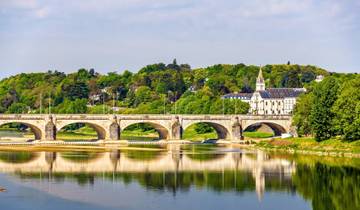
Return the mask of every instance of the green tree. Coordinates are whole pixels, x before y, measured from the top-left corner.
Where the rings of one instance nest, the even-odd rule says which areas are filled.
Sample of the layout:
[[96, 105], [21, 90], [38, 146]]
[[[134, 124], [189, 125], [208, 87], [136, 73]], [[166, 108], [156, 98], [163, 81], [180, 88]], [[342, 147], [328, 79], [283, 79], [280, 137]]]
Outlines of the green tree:
[[292, 88], [300, 88], [302, 85], [299, 78], [298, 74], [299, 70], [295, 69], [293, 69], [289, 71], [289, 72], [285, 74], [282, 84], [283, 87]]
[[295, 125], [299, 136], [307, 136], [312, 134], [312, 128], [310, 122], [310, 114], [312, 107], [314, 99], [313, 93], [309, 93], [307, 94], [303, 94], [297, 101], [295, 108], [294, 107], [293, 125]]
[[86, 83], [84, 82], [77, 82], [70, 84], [63, 87], [63, 91], [65, 92], [65, 96], [69, 98], [71, 100], [79, 99], [88, 98], [89, 93], [89, 89]]
[[209, 133], [214, 131], [214, 128], [210, 125], [206, 123], [199, 123], [195, 125], [195, 131], [199, 134]]
[[335, 134], [334, 129], [332, 123], [333, 123], [334, 115], [331, 110], [333, 105], [337, 98], [339, 86], [338, 85], [337, 80], [331, 77], [328, 77], [321, 82], [315, 87], [313, 92], [314, 96], [313, 105], [311, 110], [310, 119], [310, 124], [315, 135], [315, 140], [320, 141], [325, 140], [331, 138]]
[[357, 78], [346, 82], [341, 90], [341, 93], [336, 101], [332, 110], [335, 115], [334, 121], [335, 129], [340, 133], [338, 134], [343, 134], [346, 140], [360, 140], [360, 77]]
[[148, 102], [151, 101], [152, 97], [152, 92], [150, 88], [146, 86], [142, 86], [137, 89], [136, 88], [135, 95], [135, 104], [136, 106], [142, 103]]
[[67, 100], [67, 99], [59, 106], [61, 107], [56, 107], [55, 111], [58, 113], [76, 114], [80, 114], [87, 113], [87, 100], [85, 99], [77, 99], [73, 101]]
[[15, 113], [13, 114], [27, 113], [29, 111], [29, 107], [25, 104], [21, 103], [14, 103], [9, 106], [11, 107], [8, 107], [7, 113]]
[[315, 80], [316, 76], [314, 72], [310, 71], [306, 71], [302, 73], [301, 78], [301, 82], [304, 83], [308, 83], [314, 80]]

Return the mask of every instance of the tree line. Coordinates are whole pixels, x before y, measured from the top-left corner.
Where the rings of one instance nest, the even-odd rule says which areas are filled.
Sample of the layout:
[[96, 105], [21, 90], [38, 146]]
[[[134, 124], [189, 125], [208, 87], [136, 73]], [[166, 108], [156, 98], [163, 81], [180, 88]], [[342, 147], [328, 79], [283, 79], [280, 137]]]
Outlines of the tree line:
[[332, 73], [332, 74], [319, 83], [311, 83], [307, 88], [307, 93], [301, 96], [297, 102], [294, 112], [294, 125], [297, 127], [299, 135], [304, 136], [313, 135], [317, 141], [321, 141], [336, 137], [351, 141], [360, 139], [360, 75], [354, 74], [344, 74]]
[[[0, 81], [0, 113], [113, 113], [130, 114], [139, 113], [159, 114], [168, 113], [191, 114], [220, 114], [247, 113], [249, 107], [247, 103], [233, 100], [222, 100], [221, 96], [228, 93], [237, 92], [254, 92], [256, 78], [259, 70], [259, 66], [240, 64], [233, 65], [223, 64], [214, 65], [209, 67], [192, 69], [189, 64], [179, 64], [175, 60], [169, 64], [162, 63], [147, 65], [135, 73], [126, 70], [121, 73], [113, 72], [101, 74], [92, 69], [80, 69], [76, 72], [68, 74], [55, 70], [51, 70], [41, 73], [23, 73], [6, 78]], [[328, 75], [329, 73], [323, 69], [313, 66], [289, 65], [267, 65], [263, 67], [263, 72], [266, 79], [267, 87], [302, 87], [315, 79], [316, 75]], [[114, 110], [110, 107], [119, 107]]]

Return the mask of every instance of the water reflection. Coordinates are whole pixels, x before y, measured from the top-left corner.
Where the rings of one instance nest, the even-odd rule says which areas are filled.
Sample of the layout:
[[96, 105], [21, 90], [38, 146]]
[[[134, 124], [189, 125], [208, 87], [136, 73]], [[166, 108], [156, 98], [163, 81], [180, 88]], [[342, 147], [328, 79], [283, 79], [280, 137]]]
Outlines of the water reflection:
[[297, 186], [297, 191], [305, 198], [312, 201], [313, 209], [325, 210], [330, 209], [345, 209], [347, 210], [360, 209], [360, 170], [350, 167], [329, 166], [324, 164], [316, 163], [315, 165], [311, 166], [304, 164], [297, 165], [297, 173], [294, 175], [293, 180], [294, 185]]
[[[266, 184], [265, 180], [271, 182], [279, 177], [284, 181], [280, 182], [289, 185], [287, 181], [295, 170], [294, 162], [270, 157], [261, 151], [254, 153], [246, 153], [236, 150], [232, 152], [224, 151], [217, 147], [184, 147], [177, 145], [172, 145], [167, 148], [156, 147], [145, 150], [141, 148], [132, 148], [124, 151], [116, 150], [108, 152], [91, 152], [87, 151], [71, 152], [46, 152], [26, 153], [12, 152], [0, 153], [0, 168], [2, 172], [15, 173], [23, 178], [38, 178], [46, 173], [56, 180], [63, 180], [68, 178], [77, 180], [79, 184], [92, 183], [95, 178], [99, 176], [116, 181], [128, 182], [136, 181], [147, 189], [168, 190], [173, 192], [187, 190], [192, 186], [203, 187], [217, 191], [234, 191], [255, 190], [261, 200]], [[7, 155], [13, 158], [3, 158]]]
[[[22, 180], [41, 180], [41, 182], [62, 183], [74, 182], [81, 186], [95, 186], [105, 184], [101, 180], [113, 183], [121, 183], [127, 186], [135, 183], [147, 191], [158, 193], [169, 193], [176, 197], [180, 194], [192, 192], [195, 188], [197, 192], [210, 191], [216, 193], [230, 193], [240, 196], [244, 196], [250, 192], [255, 192], [259, 202], [266, 198], [267, 192], [281, 192], [290, 197], [299, 194], [310, 203], [314, 209], [360, 209], [360, 171], [358, 167], [325, 164], [321, 162], [287, 155], [283, 156], [270, 154], [260, 151], [248, 151], [229, 147], [193, 146], [170, 145], [166, 147], [158, 146], [147, 148], [131, 147], [121, 150], [103, 151], [53, 152], [49, 151], [33, 152], [0, 152], [0, 171], [18, 177]], [[72, 195], [72, 199], [80, 195]]]
[[[96, 152], [82, 151], [75, 151], [77, 152], [72, 151], [70, 152], [64, 152], [60, 153], [61, 157], [70, 161], [77, 162], [88, 162], [94, 160], [96, 160], [101, 154]], [[46, 152], [45, 156], [47, 154]], [[56, 157], [56, 152], [55, 155]]]
[[0, 160], [4, 162], [13, 163], [11, 164], [24, 163], [29, 162], [35, 159], [38, 155], [38, 153], [29, 152], [25, 151], [19, 152], [11, 152], [3, 151], [1, 152], [0, 153]]

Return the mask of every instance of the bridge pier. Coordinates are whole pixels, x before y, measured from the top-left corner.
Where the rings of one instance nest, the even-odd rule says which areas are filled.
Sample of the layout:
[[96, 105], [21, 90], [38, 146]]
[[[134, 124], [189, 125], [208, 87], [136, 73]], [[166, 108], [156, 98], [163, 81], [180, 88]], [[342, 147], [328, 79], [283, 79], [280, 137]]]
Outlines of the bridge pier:
[[244, 138], [242, 134], [242, 127], [239, 121], [239, 120], [237, 116], [234, 120], [232, 127], [231, 134], [231, 141], [236, 141], [243, 140]]
[[114, 122], [110, 125], [109, 130], [109, 136], [110, 140], [120, 140], [120, 127], [118, 123]]
[[182, 138], [182, 127], [180, 123], [179, 118], [177, 115], [173, 120], [172, 118], [171, 134], [171, 139], [174, 140], [181, 140]]
[[53, 117], [51, 116], [49, 116], [48, 119], [46, 119], [47, 122], [45, 126], [45, 139], [42, 138], [41, 140], [50, 140], [48, 141], [56, 140], [56, 134], [57, 132], [56, 127], [53, 121]]

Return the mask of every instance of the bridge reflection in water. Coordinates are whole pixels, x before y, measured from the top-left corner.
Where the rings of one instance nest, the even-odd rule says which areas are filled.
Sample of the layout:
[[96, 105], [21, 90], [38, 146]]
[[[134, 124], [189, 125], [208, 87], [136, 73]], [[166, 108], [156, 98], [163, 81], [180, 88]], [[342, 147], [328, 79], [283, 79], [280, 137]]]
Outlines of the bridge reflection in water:
[[216, 190], [233, 190], [237, 191], [252, 190], [256, 190], [257, 195], [261, 199], [265, 191], [267, 181], [276, 183], [268, 184], [268, 186], [278, 185], [279, 182], [284, 182], [291, 185], [291, 176], [295, 171], [295, 163], [281, 158], [272, 157], [261, 151], [239, 151], [238, 149], [220, 148], [214, 148], [214, 150], [199, 151], [193, 150], [184, 150], [178, 145], [169, 145], [164, 149], [158, 149], [141, 151], [127, 150], [116, 150], [108, 152], [24, 152], [20, 153], [21, 158], [15, 157], [13, 152], [0, 152], [0, 172], [17, 174], [24, 178], [47, 178], [50, 180], [60, 180], [66, 178], [73, 178], [78, 179], [79, 183], [90, 181], [98, 176], [105, 177], [114, 181], [119, 180], [126, 182], [135, 180], [151, 188], [162, 189], [166, 188], [171, 189], [175, 192], [179, 189], [187, 188], [192, 185], [201, 186], [206, 186]]

